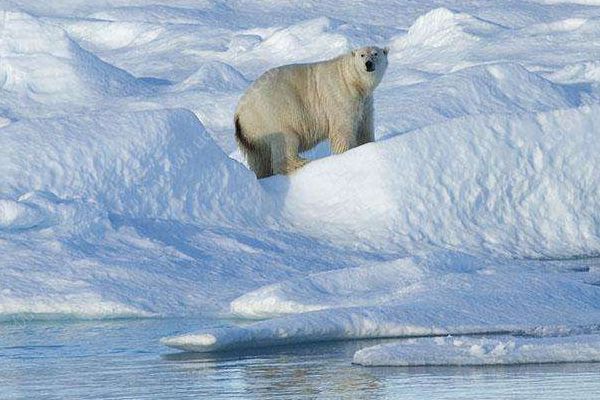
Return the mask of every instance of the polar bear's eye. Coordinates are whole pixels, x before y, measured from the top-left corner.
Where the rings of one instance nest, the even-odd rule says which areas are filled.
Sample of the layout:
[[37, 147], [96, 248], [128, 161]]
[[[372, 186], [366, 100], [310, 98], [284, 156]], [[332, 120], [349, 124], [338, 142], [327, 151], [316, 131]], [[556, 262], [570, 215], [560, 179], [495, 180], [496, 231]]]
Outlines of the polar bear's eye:
[[379, 53], [374, 53], [374, 56], [377, 56], [378, 54]]
[[364, 58], [365, 55], [364, 54], [360, 54], [362, 55], [360, 56]]

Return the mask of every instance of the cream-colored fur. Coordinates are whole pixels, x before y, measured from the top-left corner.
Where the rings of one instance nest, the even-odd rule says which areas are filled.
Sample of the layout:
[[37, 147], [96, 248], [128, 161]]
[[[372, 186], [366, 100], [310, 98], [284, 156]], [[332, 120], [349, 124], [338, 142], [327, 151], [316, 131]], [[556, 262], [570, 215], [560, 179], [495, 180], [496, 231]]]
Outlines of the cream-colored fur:
[[337, 154], [357, 146], [374, 140], [373, 121], [373, 91], [380, 82], [387, 67], [387, 50], [376, 47], [364, 47], [330, 60], [315, 63], [287, 65], [271, 69], [257, 79], [240, 100], [235, 115], [236, 139], [251, 168], [259, 178], [281, 173], [288, 174], [305, 165], [309, 161], [299, 157], [297, 153], [309, 150], [324, 139], [330, 139], [332, 151]]

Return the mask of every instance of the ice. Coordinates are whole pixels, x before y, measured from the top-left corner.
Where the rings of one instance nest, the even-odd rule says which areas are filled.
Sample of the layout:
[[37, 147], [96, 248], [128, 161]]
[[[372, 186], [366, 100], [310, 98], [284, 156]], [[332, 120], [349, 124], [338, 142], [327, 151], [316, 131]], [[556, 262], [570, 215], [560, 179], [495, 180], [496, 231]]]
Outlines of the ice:
[[[102, 2], [13, 0], [0, 3], [0, 318], [91, 318], [195, 316], [207, 313], [254, 320], [165, 339], [165, 344], [186, 350], [211, 351], [339, 339], [485, 334], [487, 338], [418, 339], [411, 347], [382, 347], [360, 352], [356, 357], [375, 366], [388, 363], [504, 363], [594, 360], [600, 307], [599, 267], [600, 241], [598, 178], [600, 18], [594, 1], [481, 2], [360, 2], [347, 0], [314, 2], [115, 0]], [[390, 66], [375, 96], [376, 142], [333, 157], [326, 142], [306, 155], [314, 161], [294, 175], [257, 181], [236, 152], [232, 123], [236, 102], [254, 78], [275, 65], [323, 60], [365, 43], [390, 46]], [[501, 332], [535, 337], [488, 336]]]
[[600, 334], [563, 337], [535, 338], [503, 337], [497, 339], [489, 338], [452, 337], [429, 339], [405, 340], [401, 342], [386, 344], [365, 348], [356, 352], [353, 363], [367, 366], [438, 366], [443, 365], [462, 366], [528, 364], [572, 362], [600, 362]]
[[[164, 344], [189, 351], [213, 351], [258, 346], [266, 346], [315, 341], [366, 338], [495, 333], [501, 332], [557, 334], [567, 327], [586, 327], [600, 318], [600, 292], [574, 275], [561, 271], [541, 270], [536, 265], [483, 264], [469, 257], [439, 255], [435, 257], [402, 259], [373, 267], [362, 267], [315, 274], [303, 279], [270, 285], [247, 294], [231, 302], [231, 310], [235, 315], [250, 318], [266, 318], [292, 314], [239, 327], [227, 327], [165, 339]], [[208, 345], [203, 345], [195, 338], [210, 335], [216, 339]]]

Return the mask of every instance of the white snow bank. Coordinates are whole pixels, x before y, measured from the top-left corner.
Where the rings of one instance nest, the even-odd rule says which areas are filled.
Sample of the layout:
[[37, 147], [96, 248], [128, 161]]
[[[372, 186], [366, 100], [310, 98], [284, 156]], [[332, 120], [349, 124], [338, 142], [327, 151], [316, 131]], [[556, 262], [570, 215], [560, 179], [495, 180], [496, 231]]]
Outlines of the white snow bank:
[[25, 13], [6, 11], [2, 11], [2, 40], [0, 40], [0, 89], [25, 95], [36, 101], [46, 103], [68, 102], [75, 103], [89, 101], [92, 97], [102, 95], [120, 96], [150, 92], [150, 88], [127, 72], [104, 62], [93, 54], [83, 49], [58, 26], [44, 22]]
[[[234, 326], [207, 330], [202, 332], [165, 339], [163, 344], [188, 351], [212, 351], [326, 340], [509, 332], [550, 334], [563, 331], [565, 327], [584, 327], [600, 323], [600, 288], [582, 282], [571, 273], [552, 271], [518, 265], [474, 263], [471, 258], [442, 258], [400, 260], [382, 267], [371, 267], [348, 269], [312, 275], [306, 278], [265, 287], [235, 300], [231, 306], [239, 316], [262, 317], [290, 313], [299, 313], [238, 327]], [[214, 339], [207, 345], [202, 339], [207, 335]]]
[[158, 24], [137, 22], [119, 21], [112, 21], [89, 19], [77, 20], [69, 19], [57, 21], [65, 25], [64, 28], [79, 41], [96, 50], [111, 50], [141, 46], [149, 43], [156, 39], [165, 32], [166, 28]]
[[252, 47], [251, 51], [234, 52], [231, 59], [242, 71], [251, 76], [258, 76], [267, 69], [285, 64], [316, 61], [335, 57], [349, 50], [351, 46], [348, 38], [338, 32], [336, 28], [339, 23], [327, 17], [321, 17], [300, 22], [286, 27], [282, 27], [269, 32], [265, 36], [264, 40]]
[[566, 19], [545, 23], [535, 24], [531, 26], [523, 28], [523, 32], [536, 35], [546, 35], [554, 33], [563, 32], [568, 32], [576, 30], [582, 27], [589, 19], [583, 18], [568, 18]]
[[[265, 286], [245, 294], [232, 301], [230, 305], [230, 312], [239, 318], [260, 319], [340, 307], [370, 306], [427, 302], [438, 304], [443, 303], [443, 309], [456, 305], [470, 297], [475, 299], [481, 296], [487, 296], [486, 291], [501, 290], [508, 298], [521, 299], [526, 303], [550, 301], [541, 291], [545, 290], [535, 283], [516, 294], [508, 293], [509, 287], [501, 282], [509, 279], [507, 275], [514, 274], [515, 279], [540, 280], [546, 275], [549, 280], [569, 278], [590, 285], [597, 285], [600, 259], [559, 261], [560, 269], [554, 269], [552, 263], [535, 261], [493, 265], [462, 255], [447, 254], [404, 258], [391, 261], [374, 263], [363, 266], [309, 274], [305, 277]], [[561, 301], [570, 301], [575, 298], [576, 290], [571, 293], [567, 291]], [[582, 286], [593, 293], [600, 290]], [[575, 276], [564, 275], [574, 272]], [[482, 292], [477, 294], [478, 286]], [[506, 300], [511, 302], [520, 300]]]
[[[0, 291], [0, 322], [7, 321], [14, 323], [25, 323], [35, 320], [74, 319], [106, 319], [129, 318], [143, 318], [152, 317], [156, 315], [129, 305], [105, 300], [99, 295], [81, 295], [73, 293], [62, 299], [57, 296], [42, 295], [30, 297], [25, 301], [13, 299], [9, 290], [5, 293]], [[73, 291], [78, 290], [74, 286]], [[57, 280], [52, 283], [59, 283]]]
[[419, 257], [404, 258], [386, 262], [379, 262], [364, 266], [317, 273], [296, 280], [280, 282], [254, 290], [232, 301], [230, 305], [230, 312], [238, 317], [253, 319], [271, 318], [287, 314], [294, 314], [338, 307], [367, 306], [387, 303], [396, 299], [405, 298], [419, 292], [435, 292], [440, 285], [433, 282], [441, 273], [457, 273], [472, 269], [471, 260], [465, 257], [457, 259], [451, 256], [447, 260], [433, 261]]
[[568, 83], [591, 82], [600, 82], [600, 61], [589, 61], [591, 62], [576, 63], [567, 65], [547, 75], [549, 79], [558, 82]]
[[193, 7], [183, 7], [179, 5], [160, 4], [126, 4], [126, 2], [121, 2], [120, 6], [93, 13], [90, 17], [104, 20], [117, 21], [150, 22], [162, 22], [196, 24], [209, 20], [210, 21], [220, 17], [226, 18], [229, 8], [219, 2], [212, 0], [199, 0], [193, 2]]
[[442, 248], [477, 254], [495, 254], [513, 257], [556, 258], [600, 254], [600, 224], [596, 211], [600, 206], [600, 195], [596, 189], [600, 184], [599, 168], [600, 134], [599, 105], [580, 108], [528, 114], [469, 116], [356, 148], [346, 153], [313, 162], [290, 177], [274, 177], [265, 181], [263, 185], [280, 198], [281, 206], [299, 228], [316, 235], [322, 235], [343, 243], [360, 243], [378, 249], [402, 249], [410, 253], [429, 249]]
[[250, 171], [228, 157], [208, 136], [202, 125], [191, 112], [184, 110], [164, 110], [126, 113], [94, 113], [63, 118], [22, 120], [3, 128], [0, 138], [0, 177], [0, 191], [6, 199], [17, 199], [21, 194], [33, 191], [49, 192], [61, 199], [92, 199], [107, 211], [138, 217], [173, 218], [181, 220], [255, 220], [263, 209], [263, 193]]
[[541, 3], [552, 4], [574, 4], [583, 5], [596, 6], [600, 6], [600, 0], [534, 0]]
[[214, 61], [209, 61], [204, 64], [194, 73], [173, 88], [177, 90], [193, 90], [216, 91], [237, 91], [242, 90], [247, 87], [249, 83], [240, 72], [231, 66], [225, 63]]
[[444, 8], [437, 8], [417, 18], [406, 34], [395, 45], [399, 47], [421, 46], [430, 47], [438, 47], [450, 45], [455, 46], [459, 46], [468, 45], [478, 41], [480, 37], [497, 34], [505, 28], [497, 24], [477, 18], [465, 13], [457, 12]]
[[22, 202], [5, 199], [0, 199], [0, 230], [13, 230], [26, 229], [38, 225], [44, 221], [41, 211], [34, 206]]
[[355, 353], [353, 363], [368, 366], [466, 366], [578, 362], [600, 362], [600, 335], [582, 335], [579, 336], [536, 338], [508, 337], [490, 338], [456, 337], [418, 339], [406, 340], [389, 344], [384, 344], [362, 349]]
[[533, 112], [575, 107], [581, 105], [581, 95], [576, 89], [551, 82], [538, 74], [529, 71], [519, 64], [509, 63], [479, 65], [462, 69], [456, 72], [439, 76], [422, 83], [398, 88], [398, 84], [403, 85], [405, 69], [392, 70], [392, 76], [386, 76], [384, 87], [378, 90], [376, 97], [385, 100], [393, 98], [393, 102], [378, 100], [378, 121], [382, 123], [389, 134], [396, 134], [467, 115], [498, 113], [521, 113], [525, 111]]

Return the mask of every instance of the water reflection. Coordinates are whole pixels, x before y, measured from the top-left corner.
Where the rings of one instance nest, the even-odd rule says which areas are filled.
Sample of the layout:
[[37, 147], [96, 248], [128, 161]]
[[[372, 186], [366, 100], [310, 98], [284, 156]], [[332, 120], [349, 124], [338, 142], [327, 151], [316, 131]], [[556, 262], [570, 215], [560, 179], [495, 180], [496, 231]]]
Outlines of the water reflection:
[[[341, 399], [355, 399], [357, 395], [367, 398], [378, 398], [377, 394], [383, 386], [381, 380], [365, 368], [354, 366], [349, 363], [355, 351], [365, 343], [349, 342], [347, 343], [317, 343], [302, 347], [286, 346], [264, 349], [206, 354], [200, 353], [172, 353], [163, 355], [161, 359], [175, 364], [189, 373], [197, 373], [197, 379], [213, 380], [218, 374], [233, 377], [232, 382], [224, 382], [221, 389], [231, 395], [235, 388], [247, 398], [265, 399], [270, 398], [312, 398], [329, 395]], [[232, 383], [236, 387], [224, 389]]]

